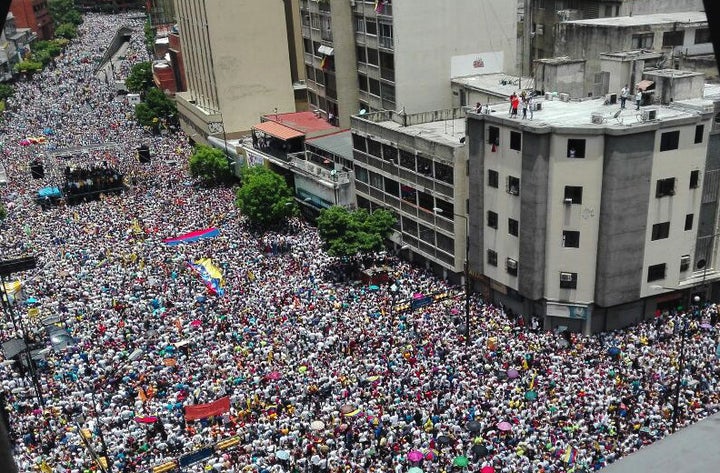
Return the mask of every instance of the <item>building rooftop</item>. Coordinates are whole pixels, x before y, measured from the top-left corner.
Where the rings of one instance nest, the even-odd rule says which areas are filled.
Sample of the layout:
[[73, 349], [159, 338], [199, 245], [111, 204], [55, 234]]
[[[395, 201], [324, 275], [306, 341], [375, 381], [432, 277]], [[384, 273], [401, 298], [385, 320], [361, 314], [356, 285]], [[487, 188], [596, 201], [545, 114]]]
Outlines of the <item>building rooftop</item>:
[[626, 60], [640, 60], [657, 59], [663, 57], [663, 53], [662, 52], [640, 49], [638, 50], [630, 50], [600, 53], [600, 58], [603, 59]]
[[494, 73], [492, 74], [483, 74], [452, 79], [452, 83], [464, 86], [464, 87], [488, 94], [497, 96], [499, 98], [508, 98], [514, 92], [524, 89], [534, 89], [534, 79], [530, 78], [522, 78], [522, 87], [518, 86], [519, 77], [501, 73]]
[[350, 130], [343, 130], [338, 132], [307, 140], [306, 143], [340, 157], [348, 159], [352, 159], [353, 155], [352, 134]]
[[[641, 116], [642, 110], [651, 108], [657, 110], [656, 121], [663, 121], [697, 116], [699, 111], [707, 107], [712, 107], [712, 102], [705, 99], [697, 99], [677, 101], [673, 107], [659, 105], [643, 106], [639, 112], [635, 110], [633, 101], [628, 101], [627, 108], [621, 111], [618, 104], [605, 105], [605, 98], [577, 101], [564, 102], [556, 98], [552, 100], [537, 99], [537, 103], [541, 105], [541, 110], [535, 111], [533, 120], [508, 119], [508, 108], [504, 102], [491, 107], [491, 115], [518, 122], [529, 128], [559, 127], [568, 128], [603, 128], [624, 129], [648, 123], [642, 121]], [[603, 124], [596, 124], [592, 122], [593, 113], [603, 117]]]
[[568, 21], [563, 23], [572, 24], [598, 26], [618, 27], [620, 28], [647, 25], [676, 24], [694, 24], [707, 23], [707, 14], [703, 11], [691, 11], [687, 12], [661, 13], [619, 17], [610, 17], [591, 19]]
[[419, 137], [429, 141], [452, 147], [461, 147], [465, 145], [459, 141], [465, 137], [465, 118], [459, 118], [409, 125], [404, 127], [400, 124], [393, 121], [388, 121], [377, 123], [384, 127], [407, 135]]
[[313, 112], [307, 111], [305, 112], [297, 112], [273, 114], [268, 114], [263, 116], [263, 120], [275, 122], [303, 133], [308, 138], [325, 135], [341, 130], [327, 122], [324, 118], [316, 116]]
[[643, 75], [655, 77], [672, 78], [677, 78], [695, 76], [704, 76], [704, 73], [686, 70], [669, 69], [650, 69], [643, 71]]

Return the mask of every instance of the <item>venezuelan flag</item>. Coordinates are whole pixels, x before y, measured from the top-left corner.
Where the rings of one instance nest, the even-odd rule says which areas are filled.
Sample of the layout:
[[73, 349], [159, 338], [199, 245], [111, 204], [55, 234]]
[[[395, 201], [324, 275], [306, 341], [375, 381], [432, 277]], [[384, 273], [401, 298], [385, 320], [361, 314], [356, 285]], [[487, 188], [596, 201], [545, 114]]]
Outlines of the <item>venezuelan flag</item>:
[[193, 262], [195, 263], [189, 261], [186, 263], [189, 268], [199, 276], [204, 283], [211, 294], [220, 296], [224, 295], [224, 278], [219, 268], [213, 264], [211, 258], [203, 258]]

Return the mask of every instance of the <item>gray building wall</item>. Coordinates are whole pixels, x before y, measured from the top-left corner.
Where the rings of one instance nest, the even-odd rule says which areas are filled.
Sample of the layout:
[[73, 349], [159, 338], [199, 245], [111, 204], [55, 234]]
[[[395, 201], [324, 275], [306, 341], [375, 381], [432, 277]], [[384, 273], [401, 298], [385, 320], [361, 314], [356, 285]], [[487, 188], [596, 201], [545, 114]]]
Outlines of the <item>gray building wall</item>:
[[[469, 185], [468, 194], [469, 202], [468, 206], [469, 230], [469, 274], [482, 275], [484, 270], [485, 255], [483, 251], [484, 245], [484, 210], [483, 193], [484, 185]], [[468, 183], [484, 183], [485, 173], [484, 158], [480, 155], [484, 152], [485, 134], [485, 120], [467, 119], [467, 132], [469, 160], [469, 172]]]
[[599, 306], [607, 307], [640, 297], [641, 283], [645, 280], [644, 267], [644, 252], [650, 185], [655, 139], [655, 132], [649, 131], [643, 133], [615, 136], [606, 134], [603, 181], [603, 198], [601, 202], [595, 302]]
[[545, 252], [547, 229], [548, 183], [550, 144], [550, 134], [536, 134], [525, 131], [523, 135], [522, 154], [522, 168], [521, 181], [522, 185], [521, 202], [519, 267], [518, 272], [519, 282], [519, 292], [526, 297], [537, 300], [543, 297], [544, 293]]

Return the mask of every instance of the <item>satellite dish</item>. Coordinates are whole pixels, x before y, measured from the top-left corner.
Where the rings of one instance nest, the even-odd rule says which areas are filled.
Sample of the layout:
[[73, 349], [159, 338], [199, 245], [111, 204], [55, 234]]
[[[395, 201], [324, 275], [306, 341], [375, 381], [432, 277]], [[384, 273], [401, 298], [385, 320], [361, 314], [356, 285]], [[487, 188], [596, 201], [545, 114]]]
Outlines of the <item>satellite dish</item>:
[[363, 108], [359, 110], [359, 115], [361, 115], [361, 116], [366, 114], [367, 112], [367, 110]]

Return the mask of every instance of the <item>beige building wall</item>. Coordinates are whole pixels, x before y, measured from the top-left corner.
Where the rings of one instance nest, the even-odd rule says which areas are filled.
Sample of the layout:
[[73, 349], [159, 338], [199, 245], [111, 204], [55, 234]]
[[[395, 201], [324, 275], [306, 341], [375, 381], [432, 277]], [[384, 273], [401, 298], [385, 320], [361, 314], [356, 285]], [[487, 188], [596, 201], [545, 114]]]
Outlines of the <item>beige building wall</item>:
[[[281, 0], [234, 0], [230, 3], [217, 0], [176, 0], [176, 7], [187, 77], [188, 91], [182, 94], [178, 102], [180, 115], [193, 115], [193, 122], [199, 117], [221, 114], [222, 132], [226, 134], [249, 131], [253, 124], [258, 123], [261, 115], [277, 111], [281, 113], [295, 111], [295, 105], [289, 55], [285, 3]], [[217, 128], [199, 126], [200, 130], [190, 130], [191, 134], [208, 131], [217, 133]], [[205, 110], [189, 113], [185, 108], [194, 106]], [[181, 124], [188, 122], [181, 117]]]
[[396, 0], [392, 2], [393, 14], [396, 99], [396, 107], [398, 111], [404, 107], [407, 113], [412, 113], [449, 108], [452, 104], [450, 81], [452, 77], [481, 73], [500, 72], [515, 73], [517, 42], [517, 2], [502, 0], [455, 0], [443, 3], [436, 0]]

